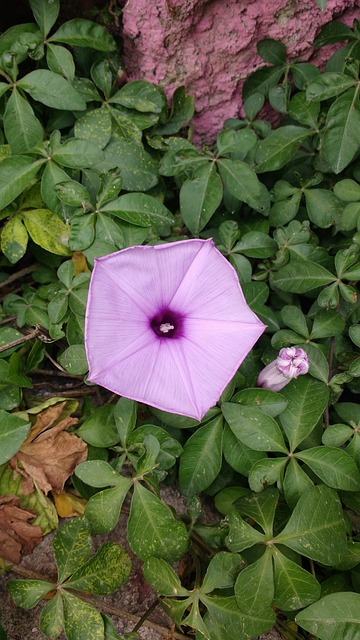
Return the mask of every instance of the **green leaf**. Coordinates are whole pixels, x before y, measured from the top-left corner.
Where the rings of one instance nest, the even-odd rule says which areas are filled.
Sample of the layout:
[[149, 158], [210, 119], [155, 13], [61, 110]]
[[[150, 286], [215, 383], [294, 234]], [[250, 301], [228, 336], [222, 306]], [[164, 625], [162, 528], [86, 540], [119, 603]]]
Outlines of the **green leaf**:
[[179, 477], [180, 491], [186, 495], [191, 495], [199, 493], [205, 489], [213, 482], [220, 471], [222, 458], [222, 442], [223, 420], [221, 415], [198, 429], [194, 433], [185, 444], [180, 460]]
[[115, 543], [111, 542], [107, 542], [102, 545], [93, 556], [70, 577], [66, 583], [66, 588], [70, 587], [72, 589], [80, 591], [89, 592], [96, 595], [108, 595], [122, 586], [127, 580], [130, 574], [131, 568], [131, 562], [129, 556], [122, 547]]
[[69, 139], [52, 153], [52, 159], [56, 162], [66, 167], [82, 169], [96, 164], [102, 160], [103, 155], [102, 151], [98, 145], [91, 141], [74, 138]]
[[61, 182], [66, 182], [70, 180], [70, 176], [53, 161], [48, 161], [43, 172], [41, 183], [41, 196], [49, 209], [61, 216], [64, 206], [60, 199], [55, 186]]
[[73, 57], [70, 51], [64, 47], [52, 44], [48, 42], [47, 45], [46, 59], [49, 70], [62, 76], [67, 80], [71, 82], [74, 80], [75, 72], [75, 66]]
[[9, 580], [7, 586], [11, 596], [17, 606], [26, 609], [34, 608], [41, 600], [45, 596], [54, 589], [55, 585], [54, 583], [50, 583], [42, 580]]
[[0, 410], [0, 465], [11, 459], [20, 448], [27, 436], [30, 429], [30, 423], [14, 415], [7, 413], [6, 411]]
[[246, 405], [254, 405], [268, 415], [272, 417], [275, 417], [284, 411], [287, 405], [287, 400], [280, 393], [257, 387], [255, 388], [248, 388], [237, 392], [232, 398], [232, 402], [237, 402]]
[[327, 386], [319, 381], [315, 380], [308, 376], [301, 376], [293, 380], [282, 390], [282, 394], [288, 403], [286, 409], [281, 413], [279, 417], [281, 425], [289, 442], [291, 451], [294, 451], [303, 440], [309, 435], [320, 419], [327, 405], [329, 396]]
[[224, 458], [229, 465], [239, 473], [245, 476], [247, 476], [254, 463], [266, 456], [263, 452], [253, 450], [238, 440], [228, 425], [225, 424], [223, 436], [223, 441], [222, 446]]
[[265, 38], [257, 43], [257, 51], [261, 58], [267, 62], [274, 65], [281, 65], [286, 63], [286, 49], [284, 45], [279, 41], [269, 38]]
[[[130, 479], [117, 474], [116, 487], [103, 490], [90, 497], [85, 509], [85, 517], [89, 520], [92, 532], [96, 534], [104, 534], [113, 530], [116, 526], [119, 519], [124, 500], [132, 484]], [[92, 479], [91, 483], [92, 487], [94, 482]]]
[[71, 345], [59, 356], [58, 360], [61, 365], [64, 369], [70, 373], [77, 375], [85, 374], [88, 370], [88, 365], [84, 345], [81, 344], [77, 345]]
[[237, 512], [233, 511], [228, 515], [229, 529], [229, 533], [226, 539], [226, 544], [232, 552], [240, 552], [256, 544], [263, 543], [265, 539], [265, 536], [246, 522]]
[[274, 546], [272, 549], [274, 568], [274, 579], [275, 585], [274, 604], [282, 610], [293, 611], [304, 607], [315, 601], [320, 597], [321, 589], [320, 585], [313, 575], [291, 560], [283, 554]]
[[299, 308], [294, 305], [285, 305], [281, 310], [280, 314], [283, 322], [294, 331], [302, 336], [307, 337], [309, 336], [309, 332], [308, 327], [305, 316]]
[[171, 135], [180, 131], [183, 126], [190, 122], [194, 114], [194, 105], [195, 101], [194, 97], [185, 93], [185, 87], [178, 87], [174, 92], [172, 98], [172, 106], [169, 120], [156, 128], [156, 133], [159, 135]]
[[360, 185], [352, 179], [342, 179], [335, 184], [333, 188], [335, 195], [341, 200], [348, 202], [356, 202], [360, 200]]
[[91, 21], [83, 19], [73, 19], [62, 24], [59, 28], [48, 40], [51, 42], [59, 42], [78, 47], [86, 47], [100, 51], [112, 51], [116, 50], [116, 45], [115, 41], [109, 33], [103, 26]]
[[312, 448], [295, 454], [296, 458], [301, 460], [325, 483], [330, 487], [347, 491], [360, 491], [360, 473], [354, 460], [347, 452], [337, 448], [329, 447], [323, 445], [321, 446]]
[[209, 163], [208, 165], [199, 169], [194, 178], [186, 180], [181, 187], [180, 192], [180, 210], [185, 224], [194, 236], [197, 238], [201, 230], [205, 227], [220, 204], [222, 199], [223, 191], [221, 179], [216, 170], [214, 164]]
[[225, 589], [232, 588], [239, 572], [244, 566], [244, 562], [241, 557], [237, 554], [224, 551], [220, 551], [210, 560], [201, 588], [202, 593], [209, 593], [216, 589]]
[[259, 210], [261, 202], [261, 190], [260, 183], [255, 172], [246, 163], [239, 160], [218, 159], [217, 164], [221, 177], [226, 187], [233, 196], [238, 200], [246, 203], [255, 210]]
[[55, 213], [47, 209], [29, 209], [22, 212], [23, 221], [29, 234], [34, 242], [44, 249], [57, 255], [68, 256], [73, 252], [67, 246], [70, 229], [69, 225], [65, 224]]
[[157, 199], [149, 195], [141, 193], [129, 193], [123, 195], [116, 199], [106, 204], [102, 208], [102, 212], [108, 212], [125, 221], [138, 226], [147, 227], [153, 226], [158, 229], [160, 233], [163, 231], [168, 231], [171, 225], [174, 224], [174, 218], [170, 211]]
[[261, 493], [256, 494], [252, 493], [246, 495], [240, 498], [236, 502], [236, 509], [242, 514], [259, 524], [265, 533], [271, 536], [273, 531], [273, 524], [275, 516], [275, 513], [279, 498], [278, 490], [269, 488]]
[[189, 595], [188, 590], [183, 587], [178, 576], [170, 565], [161, 558], [149, 557], [144, 561], [143, 570], [145, 579], [158, 594], [168, 596], [185, 597]]
[[29, 185], [41, 167], [45, 160], [39, 160], [34, 162], [32, 158], [25, 156], [11, 156], [4, 159], [0, 164], [0, 210], [5, 208], [9, 204]]
[[280, 457], [278, 458], [267, 458], [257, 461], [252, 467], [248, 477], [249, 485], [252, 491], [259, 492], [268, 486], [281, 481], [284, 470], [288, 462], [288, 457]]
[[92, 142], [102, 149], [108, 144], [111, 136], [111, 117], [106, 107], [89, 111], [76, 121], [74, 128], [75, 137]]
[[293, 456], [289, 461], [287, 465], [283, 481], [283, 488], [286, 501], [290, 508], [293, 510], [301, 495], [313, 486], [313, 482]]
[[306, 92], [306, 98], [310, 101], [322, 101], [338, 95], [349, 89], [356, 84], [355, 79], [348, 75], [336, 72], [325, 72], [316, 77], [308, 86]]
[[236, 581], [234, 591], [238, 607], [246, 613], [259, 613], [267, 609], [273, 601], [274, 593], [274, 583], [272, 561], [272, 554], [270, 549], [267, 547], [261, 557], [241, 571]]
[[30, 104], [20, 94], [15, 87], [6, 105], [4, 116], [4, 129], [7, 140], [10, 145], [13, 154], [21, 154], [26, 152], [41, 144], [43, 139], [43, 129]]
[[56, 73], [45, 69], [38, 69], [29, 73], [18, 81], [17, 86], [30, 94], [33, 99], [38, 101], [47, 106], [56, 109], [81, 111], [86, 109], [86, 103], [81, 95], [72, 85], [69, 81]]
[[354, 432], [352, 428], [344, 424], [334, 424], [327, 427], [322, 436], [322, 440], [323, 444], [329, 447], [341, 447], [345, 442], [351, 438]]
[[105, 160], [100, 164], [98, 168], [105, 171], [115, 168], [119, 170], [123, 183], [123, 189], [127, 191], [147, 191], [158, 183], [158, 168], [156, 163], [149, 153], [146, 152], [143, 145], [119, 139], [112, 139], [106, 148], [105, 153]]
[[157, 86], [145, 80], [136, 80], [127, 83], [116, 93], [109, 99], [109, 102], [122, 105], [122, 106], [142, 112], [149, 112], [160, 113], [164, 106], [164, 98], [161, 92]]
[[342, 315], [336, 311], [328, 310], [319, 310], [316, 314], [310, 336], [312, 340], [316, 339], [341, 335], [345, 326], [345, 321]]
[[[96, 447], [111, 447], [119, 442], [119, 434], [116, 427], [114, 419], [114, 406], [110, 404], [96, 409], [83, 423], [76, 433], [86, 442]], [[106, 486], [106, 484], [98, 485], [101, 486]]]
[[170, 509], [152, 493], [136, 481], [134, 490], [128, 523], [128, 535], [130, 547], [135, 554], [144, 560], [152, 556], [162, 558], [171, 563], [181, 558], [186, 552], [188, 545], [187, 531], [183, 523], [175, 519]]
[[272, 628], [276, 619], [275, 613], [269, 608], [260, 612], [252, 613], [247, 613], [239, 609], [237, 603], [235, 596], [225, 597], [216, 597], [201, 596], [201, 599], [207, 608], [210, 620], [208, 625], [208, 616], [205, 617], [205, 622], [209, 629], [211, 639], [218, 640], [246, 640], [257, 637]]
[[87, 640], [104, 640], [104, 623], [100, 613], [94, 607], [68, 592], [65, 590], [61, 591], [63, 601], [64, 623], [65, 637], [69, 640], [79, 640], [83, 638]]
[[24, 255], [26, 251], [28, 242], [28, 235], [25, 227], [22, 221], [21, 214], [13, 215], [4, 226], [1, 235], [1, 249], [11, 264], [14, 264], [20, 260]]
[[277, 544], [282, 544], [307, 557], [328, 566], [332, 566], [340, 563], [346, 548], [346, 536], [345, 525], [341, 505], [336, 492], [325, 485], [319, 485], [310, 489], [300, 497], [285, 528], [274, 540]]
[[308, 607], [296, 616], [296, 622], [304, 629], [315, 635], [321, 640], [337, 640], [335, 639], [350, 640], [355, 639], [360, 632], [360, 617], [359, 613], [360, 601], [360, 594], [348, 592], [340, 592], [328, 595]]
[[326, 123], [326, 127], [323, 140], [323, 154], [331, 168], [336, 174], [340, 173], [352, 160], [360, 147], [360, 136], [359, 132], [360, 122], [360, 108], [357, 91], [351, 90], [336, 100], [330, 107], [327, 116]]
[[92, 541], [89, 530], [89, 526], [85, 518], [79, 517], [73, 520], [65, 522], [62, 527], [57, 530], [53, 540], [53, 548], [55, 560], [58, 571], [58, 579], [60, 583], [65, 580], [90, 558], [92, 550]]
[[316, 346], [307, 342], [306, 344], [302, 344], [302, 347], [308, 356], [309, 367], [309, 371], [310, 375], [316, 378], [325, 384], [328, 384], [329, 378], [329, 365], [328, 360], [324, 353]]
[[[77, 465], [75, 472], [76, 476], [83, 482], [93, 487], [100, 488], [108, 486], [114, 486], [121, 485], [125, 479], [117, 473], [110, 464], [103, 460], [88, 460]], [[104, 417], [104, 422], [108, 420], [108, 416], [106, 411], [109, 407], [105, 406], [97, 410], [97, 414], [94, 426], [97, 424], [101, 425], [101, 417]], [[77, 432], [84, 440], [86, 434], [79, 429]], [[98, 444], [93, 446], [97, 446], [98, 448], [105, 445]], [[91, 419], [92, 421], [92, 415], [88, 420], [88, 424]]]
[[277, 243], [265, 233], [258, 231], [254, 231], [252, 232], [245, 233], [232, 249], [232, 251], [241, 253], [248, 257], [261, 258], [266, 258], [274, 256], [277, 250]]
[[58, 17], [59, 13], [60, 5], [59, 0], [53, 0], [51, 3], [47, 0], [28, 0], [35, 19], [40, 28], [42, 36], [47, 36], [47, 35], [55, 23]]
[[254, 94], [262, 94], [267, 96], [271, 87], [276, 86], [278, 82], [283, 74], [285, 69], [285, 64], [280, 67], [279, 66], [263, 67], [258, 69], [247, 78], [244, 84], [242, 97], [244, 101]]
[[273, 418], [265, 414], [261, 410], [251, 406], [239, 405], [232, 403], [224, 403], [221, 407], [224, 416], [235, 436], [242, 442], [248, 446], [258, 451], [277, 451], [287, 453], [287, 449], [279, 427]]
[[280, 269], [274, 274], [273, 281], [273, 285], [283, 291], [289, 291], [295, 293], [303, 293], [310, 291], [319, 287], [323, 287], [335, 281], [335, 276], [325, 268], [318, 264], [303, 260], [295, 259], [291, 259], [289, 263]]
[[39, 627], [43, 634], [50, 638], [57, 638], [63, 629], [64, 624], [63, 603], [62, 598], [59, 592], [57, 592], [54, 597], [45, 604], [40, 615]]
[[279, 169], [285, 165], [293, 156], [301, 145], [308, 137], [312, 135], [312, 131], [304, 128], [292, 125], [286, 125], [279, 128], [272, 132], [263, 140], [258, 143], [255, 154], [256, 170], [259, 174], [266, 171], [274, 171]]
[[117, 402], [114, 409], [114, 415], [115, 423], [119, 436], [119, 440], [123, 447], [125, 447], [129, 437], [135, 429], [137, 416], [137, 404], [135, 401], [122, 397]]
[[324, 189], [306, 189], [305, 191], [306, 207], [309, 219], [316, 225], [321, 228], [327, 228], [335, 224], [341, 220], [341, 216], [344, 208], [342, 203], [331, 191]]
[[303, 91], [295, 94], [291, 99], [289, 105], [289, 115], [295, 120], [301, 124], [312, 128], [317, 127], [318, 118], [320, 111], [320, 107], [319, 103], [315, 102], [310, 103], [306, 98], [306, 93]]

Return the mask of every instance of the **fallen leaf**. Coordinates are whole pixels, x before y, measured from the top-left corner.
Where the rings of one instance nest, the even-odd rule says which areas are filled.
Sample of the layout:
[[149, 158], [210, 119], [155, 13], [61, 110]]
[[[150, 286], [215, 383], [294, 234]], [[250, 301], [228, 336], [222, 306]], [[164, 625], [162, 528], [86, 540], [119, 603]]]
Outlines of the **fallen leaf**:
[[67, 429], [77, 423], [77, 418], [67, 417], [59, 419], [66, 403], [62, 402], [47, 408], [37, 415], [35, 423], [32, 427], [25, 441], [19, 450], [8, 463], [15, 472], [22, 475], [22, 489], [24, 494], [31, 493], [34, 489], [34, 482], [46, 495], [51, 489], [59, 493], [63, 492], [65, 482], [73, 472], [76, 466], [87, 458], [87, 444], [77, 436], [67, 433]]
[[65, 492], [60, 494], [52, 490], [52, 495], [54, 499], [56, 509], [59, 516], [63, 518], [67, 518], [76, 516], [80, 516], [84, 514], [86, 504], [86, 500], [71, 493]]
[[14, 496], [9, 495], [5, 496], [0, 496], [0, 542], [1, 556], [4, 560], [13, 564], [17, 564], [21, 561], [21, 556], [30, 554], [41, 540], [43, 536], [41, 528], [36, 525], [32, 525], [29, 521], [34, 519], [36, 515], [33, 511], [21, 508], [19, 499]]

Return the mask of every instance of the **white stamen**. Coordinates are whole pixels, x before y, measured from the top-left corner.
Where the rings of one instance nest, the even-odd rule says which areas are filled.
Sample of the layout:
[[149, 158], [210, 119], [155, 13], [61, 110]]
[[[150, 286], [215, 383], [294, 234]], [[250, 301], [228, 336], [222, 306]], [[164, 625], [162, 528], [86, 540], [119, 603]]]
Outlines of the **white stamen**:
[[167, 334], [170, 331], [175, 329], [174, 325], [171, 324], [167, 322], [168, 323], [164, 323], [159, 326], [159, 330], [163, 333]]

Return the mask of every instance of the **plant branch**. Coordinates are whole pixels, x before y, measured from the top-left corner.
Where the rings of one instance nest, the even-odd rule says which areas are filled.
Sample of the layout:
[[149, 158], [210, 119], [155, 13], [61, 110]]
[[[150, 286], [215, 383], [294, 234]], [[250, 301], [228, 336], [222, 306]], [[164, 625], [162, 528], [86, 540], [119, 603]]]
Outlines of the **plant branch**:
[[18, 271], [10, 276], [5, 280], [1, 282], [0, 283], [0, 289], [4, 287], [5, 287], [18, 279], [23, 277], [33, 272], [38, 266], [37, 264], [33, 264]]

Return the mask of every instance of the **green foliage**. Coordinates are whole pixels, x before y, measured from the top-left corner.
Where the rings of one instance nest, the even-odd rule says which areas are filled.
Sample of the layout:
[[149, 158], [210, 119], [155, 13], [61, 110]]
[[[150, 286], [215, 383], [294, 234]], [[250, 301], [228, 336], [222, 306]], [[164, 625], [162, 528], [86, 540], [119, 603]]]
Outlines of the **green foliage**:
[[[267, 631], [276, 621], [275, 611], [296, 620], [298, 627], [322, 640], [352, 636], [358, 632], [360, 472], [359, 348], [360, 344], [358, 284], [360, 278], [359, 29], [334, 22], [323, 27], [315, 46], [347, 42], [330, 57], [323, 73], [312, 64], [287, 60], [285, 45], [268, 38], [258, 44], [258, 52], [266, 64], [246, 79], [243, 90], [244, 118], [227, 120], [212, 147], [200, 149], [183, 130], [194, 114], [194, 102], [181, 87], [176, 90], [169, 108], [163, 89], [143, 79], [118, 85], [121, 64], [114, 40], [102, 25], [78, 18], [58, 25], [59, 1], [29, 0], [35, 22], [13, 27], [0, 36], [0, 221], [1, 264], [0, 285], [5, 281], [0, 320], [0, 494], [16, 496], [22, 508], [32, 510], [43, 533], [58, 525], [53, 499], [39, 492], [27, 495], [8, 463], [27, 438], [30, 416], [45, 404], [38, 387], [49, 373], [59, 386], [64, 380], [83, 399], [75, 434], [87, 443], [90, 454], [71, 477], [73, 488], [86, 502], [84, 517], [67, 522], [57, 531], [53, 545], [59, 580], [11, 580], [9, 589], [17, 605], [27, 608], [47, 599], [40, 618], [41, 632], [53, 639], [63, 631], [68, 639], [119, 638], [110, 620], [86, 601], [85, 593], [102, 596], [113, 592], [127, 580], [131, 563], [123, 549], [106, 542], [91, 556], [91, 534], [107, 534], [115, 528], [126, 500], [130, 505], [128, 539], [131, 550], [143, 561], [144, 574], [177, 626], [201, 639], [244, 640]], [[190, 237], [211, 237], [238, 274], [246, 300], [268, 328], [203, 422], [143, 407], [88, 384], [84, 334], [88, 285], [95, 258], [133, 245], [175, 241]], [[280, 393], [256, 387], [258, 373], [284, 347], [301, 346], [309, 356], [309, 373], [290, 382]], [[160, 486], [176, 481], [187, 502], [186, 513], [178, 514], [161, 499]], [[203, 522], [202, 493], [213, 499], [220, 516], [211, 526]], [[266, 102], [283, 118], [276, 128], [262, 118], [261, 109]], [[171, 565], [182, 558], [184, 584]]]

